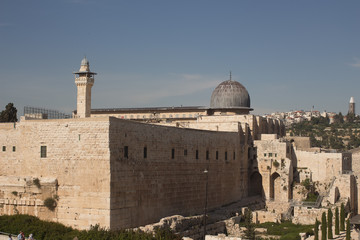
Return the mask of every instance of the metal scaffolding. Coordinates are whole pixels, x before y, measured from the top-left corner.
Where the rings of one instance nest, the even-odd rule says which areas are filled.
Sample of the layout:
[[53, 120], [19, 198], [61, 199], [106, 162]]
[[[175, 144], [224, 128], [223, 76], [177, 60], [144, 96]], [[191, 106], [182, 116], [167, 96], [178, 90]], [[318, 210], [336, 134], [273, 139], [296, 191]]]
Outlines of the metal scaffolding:
[[[60, 112], [56, 110], [41, 108], [37, 107], [25, 106], [24, 109], [24, 115], [27, 116], [31, 116], [36, 118], [55, 119], [60, 119], [71, 118], [71, 114], [68, 114]], [[41, 117], [37, 117], [35, 116], [40, 116], [41, 114]]]

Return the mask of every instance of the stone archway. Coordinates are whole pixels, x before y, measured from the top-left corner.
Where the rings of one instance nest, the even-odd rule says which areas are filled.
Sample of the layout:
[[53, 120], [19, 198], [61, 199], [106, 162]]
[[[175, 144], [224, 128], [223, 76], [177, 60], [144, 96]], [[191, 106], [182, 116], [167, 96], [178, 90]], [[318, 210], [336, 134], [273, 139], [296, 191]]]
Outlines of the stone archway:
[[272, 174], [270, 180], [270, 199], [276, 200], [276, 199], [280, 197], [281, 185], [280, 179], [280, 175], [276, 172]]
[[252, 173], [250, 177], [250, 182], [248, 191], [248, 195], [251, 196], [259, 195], [263, 196], [263, 189], [262, 180], [262, 176], [259, 172], [255, 171], [257, 172]]

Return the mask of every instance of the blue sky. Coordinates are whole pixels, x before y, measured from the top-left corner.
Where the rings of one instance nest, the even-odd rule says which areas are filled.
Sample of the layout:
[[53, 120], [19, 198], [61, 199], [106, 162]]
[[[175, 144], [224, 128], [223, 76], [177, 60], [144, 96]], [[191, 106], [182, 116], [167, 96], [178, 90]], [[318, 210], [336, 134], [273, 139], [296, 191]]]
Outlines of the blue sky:
[[25, 105], [55, 109], [69, 113], [76, 108], [76, 89], [72, 72], [79, 70], [81, 60], [85, 54], [90, 62], [91, 70], [98, 73], [92, 92], [92, 108], [119, 107], [183, 106], [209, 106], [211, 93], [218, 84], [228, 79], [230, 69], [234, 79], [240, 82], [248, 89], [255, 114], [302, 109], [309, 109], [314, 105], [315, 109], [347, 113], [349, 98], [354, 95], [355, 102], [360, 103], [360, 1], [321, 0], [285, 1], [269, 0], [138, 0], [118, 1], [82, 0], [34, 1], [0, 0], [0, 110], [9, 102], [14, 102], [20, 113]]

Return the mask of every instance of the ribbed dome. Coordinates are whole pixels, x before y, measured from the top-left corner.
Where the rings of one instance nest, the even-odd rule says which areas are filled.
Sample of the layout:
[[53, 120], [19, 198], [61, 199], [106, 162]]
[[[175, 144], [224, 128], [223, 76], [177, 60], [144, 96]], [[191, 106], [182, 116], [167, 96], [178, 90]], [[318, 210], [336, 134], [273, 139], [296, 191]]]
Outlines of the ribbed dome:
[[230, 80], [228, 80], [221, 83], [217, 86], [213, 92], [211, 97], [210, 108], [250, 108], [250, 97], [247, 90], [246, 89], [243, 85], [236, 81]]

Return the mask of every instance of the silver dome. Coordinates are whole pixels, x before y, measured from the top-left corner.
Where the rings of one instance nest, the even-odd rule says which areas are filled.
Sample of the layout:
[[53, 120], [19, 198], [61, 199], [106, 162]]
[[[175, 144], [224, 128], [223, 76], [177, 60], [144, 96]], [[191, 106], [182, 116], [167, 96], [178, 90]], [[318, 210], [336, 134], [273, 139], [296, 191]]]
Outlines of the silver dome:
[[247, 90], [246, 89], [243, 85], [236, 81], [230, 80], [228, 80], [221, 83], [217, 86], [213, 92], [211, 97], [210, 108], [250, 108], [250, 97]]

